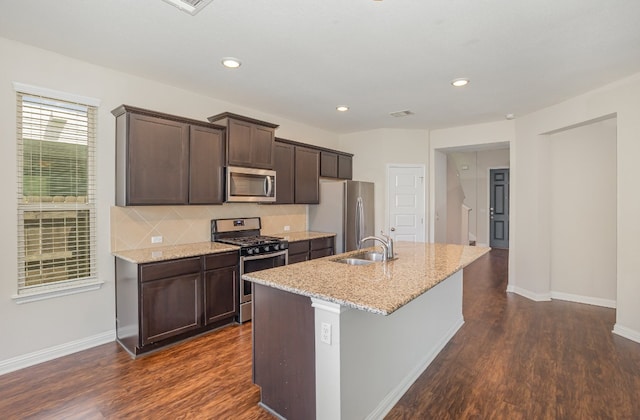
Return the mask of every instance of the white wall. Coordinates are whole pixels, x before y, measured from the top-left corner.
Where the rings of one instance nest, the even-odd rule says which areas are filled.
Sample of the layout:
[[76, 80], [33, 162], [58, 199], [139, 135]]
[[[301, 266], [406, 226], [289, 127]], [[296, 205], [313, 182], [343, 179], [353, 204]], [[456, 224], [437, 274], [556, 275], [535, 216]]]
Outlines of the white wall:
[[447, 161], [447, 174], [446, 178], [447, 188], [447, 195], [446, 199], [447, 207], [447, 219], [446, 243], [461, 244], [462, 214], [462, 206], [465, 196], [460, 180], [456, 165], [452, 156], [448, 154]]
[[[420, 164], [427, 165], [428, 160], [429, 140], [428, 130], [419, 130], [382, 129], [343, 135], [340, 136], [338, 149], [347, 152], [356, 154], [353, 166], [353, 180], [375, 182], [375, 229], [376, 235], [385, 228], [387, 216], [386, 211], [387, 183], [387, 164], [391, 163], [398, 164]], [[425, 182], [425, 197], [427, 197], [427, 182]], [[424, 237], [427, 238], [427, 230]]]
[[[548, 165], [552, 151], [548, 134], [615, 115], [617, 119], [616, 184], [617, 215], [616, 240], [616, 284], [616, 333], [640, 342], [640, 270], [640, 266], [637, 262], [640, 246], [637, 241], [640, 236], [640, 196], [637, 192], [640, 167], [637, 163], [640, 153], [640, 73], [509, 122], [469, 126], [433, 131], [431, 135], [431, 160], [435, 150], [486, 143], [501, 139], [510, 139], [511, 194], [510, 201], [510, 227], [509, 290], [536, 300], [548, 300], [551, 296], [551, 201], [550, 186], [552, 181]], [[601, 248], [596, 240], [582, 245]]]
[[[279, 136], [333, 148], [338, 146], [338, 135], [322, 130], [296, 123], [277, 116], [231, 104], [138, 77], [129, 75], [0, 38], [0, 55], [4, 59], [0, 71], [0, 130], [2, 163], [0, 170], [3, 181], [3, 194], [5, 198], [0, 205], [0, 222], [2, 250], [0, 261], [3, 271], [0, 283], [0, 334], [3, 344], [0, 348], [0, 366], [23, 355], [65, 344], [95, 338], [99, 340], [112, 339], [115, 322], [114, 307], [114, 262], [109, 250], [109, 209], [114, 203], [115, 121], [110, 111], [123, 103], [186, 117], [203, 120], [208, 116], [227, 111], [241, 114], [282, 125], [276, 132]], [[98, 245], [98, 277], [105, 282], [101, 290], [19, 305], [10, 298], [17, 291], [16, 212], [16, 98], [12, 85], [14, 81], [95, 98], [102, 100], [98, 115], [97, 171]]]
[[[614, 118], [559, 132], [550, 136], [550, 207], [551, 249], [550, 276], [552, 297], [596, 303], [606, 306], [614, 306], [616, 297], [616, 122]], [[584, 246], [587, 244], [597, 244], [597, 246]]]

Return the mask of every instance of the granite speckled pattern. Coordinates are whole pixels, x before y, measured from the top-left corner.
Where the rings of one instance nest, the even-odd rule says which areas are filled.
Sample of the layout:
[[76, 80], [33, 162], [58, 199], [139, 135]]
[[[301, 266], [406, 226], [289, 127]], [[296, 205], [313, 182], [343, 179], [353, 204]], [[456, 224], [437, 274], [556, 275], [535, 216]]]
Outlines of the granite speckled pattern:
[[213, 242], [200, 242], [197, 243], [159, 247], [131, 250], [120, 251], [112, 252], [112, 255], [130, 262], [138, 264], [153, 262], [157, 262], [174, 259], [205, 255], [240, 250], [237, 246]]
[[491, 249], [487, 247], [481, 247], [446, 244], [396, 242], [395, 247], [396, 260], [357, 266], [353, 266], [333, 261], [360, 252], [355, 251], [296, 264], [244, 274], [243, 279], [267, 286], [309, 297], [318, 298], [344, 306], [379, 314], [388, 315], [392, 313], [435, 286], [448, 277], [471, 263]]
[[274, 235], [282, 238], [290, 242], [309, 240], [320, 238], [333, 237], [337, 235], [334, 233], [330, 233], [307, 231], [300, 232], [289, 232], [284, 234], [280, 234]]

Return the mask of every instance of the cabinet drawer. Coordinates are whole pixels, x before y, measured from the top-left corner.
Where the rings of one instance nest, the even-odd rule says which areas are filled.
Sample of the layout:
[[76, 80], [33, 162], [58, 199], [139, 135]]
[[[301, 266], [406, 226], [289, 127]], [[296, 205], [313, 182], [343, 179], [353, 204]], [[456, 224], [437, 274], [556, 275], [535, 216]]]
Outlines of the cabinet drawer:
[[303, 241], [289, 242], [289, 248], [288, 252], [290, 256], [293, 254], [308, 253], [310, 248], [310, 244], [308, 240]]
[[204, 270], [210, 270], [225, 267], [237, 266], [239, 259], [239, 253], [235, 251], [231, 252], [206, 255], [204, 258]]
[[323, 248], [325, 249], [311, 251], [310, 256], [311, 260], [324, 257], [334, 255], [333, 248]]
[[290, 254], [288, 257], [288, 264], [293, 264], [302, 262], [310, 260], [309, 259], [309, 255], [306, 251], [305, 253], [294, 254]]
[[179, 260], [172, 260], [164, 262], [144, 264], [140, 266], [140, 281], [142, 282], [166, 278], [192, 273], [196, 273], [200, 271], [200, 257], [195, 257]]
[[334, 246], [334, 237], [327, 237], [325, 238], [318, 238], [311, 240], [311, 249], [312, 251], [327, 248], [333, 248]]

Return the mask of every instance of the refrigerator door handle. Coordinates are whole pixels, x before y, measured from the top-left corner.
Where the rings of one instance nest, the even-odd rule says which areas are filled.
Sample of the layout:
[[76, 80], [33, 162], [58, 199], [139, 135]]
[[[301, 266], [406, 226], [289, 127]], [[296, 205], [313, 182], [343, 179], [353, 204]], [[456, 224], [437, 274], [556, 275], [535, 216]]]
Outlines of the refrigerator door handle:
[[356, 237], [356, 243], [357, 249], [361, 248], [362, 233], [364, 229], [364, 209], [362, 197], [358, 197], [356, 205], [355, 223]]

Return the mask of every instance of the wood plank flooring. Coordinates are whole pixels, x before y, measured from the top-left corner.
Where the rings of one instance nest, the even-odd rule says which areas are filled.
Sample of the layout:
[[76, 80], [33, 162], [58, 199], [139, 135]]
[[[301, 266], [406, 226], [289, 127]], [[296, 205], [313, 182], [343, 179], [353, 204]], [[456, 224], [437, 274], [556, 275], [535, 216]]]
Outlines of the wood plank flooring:
[[[640, 345], [612, 334], [615, 310], [559, 301], [537, 303], [506, 292], [507, 251], [495, 250], [467, 268], [464, 277], [464, 306], [465, 324], [451, 341], [388, 415], [391, 419], [640, 419]], [[133, 361], [116, 343], [111, 343], [8, 374], [0, 376], [0, 417], [4, 419], [147, 419], [273, 419], [271, 415], [257, 406], [260, 390], [251, 383], [251, 323], [221, 329]]]

